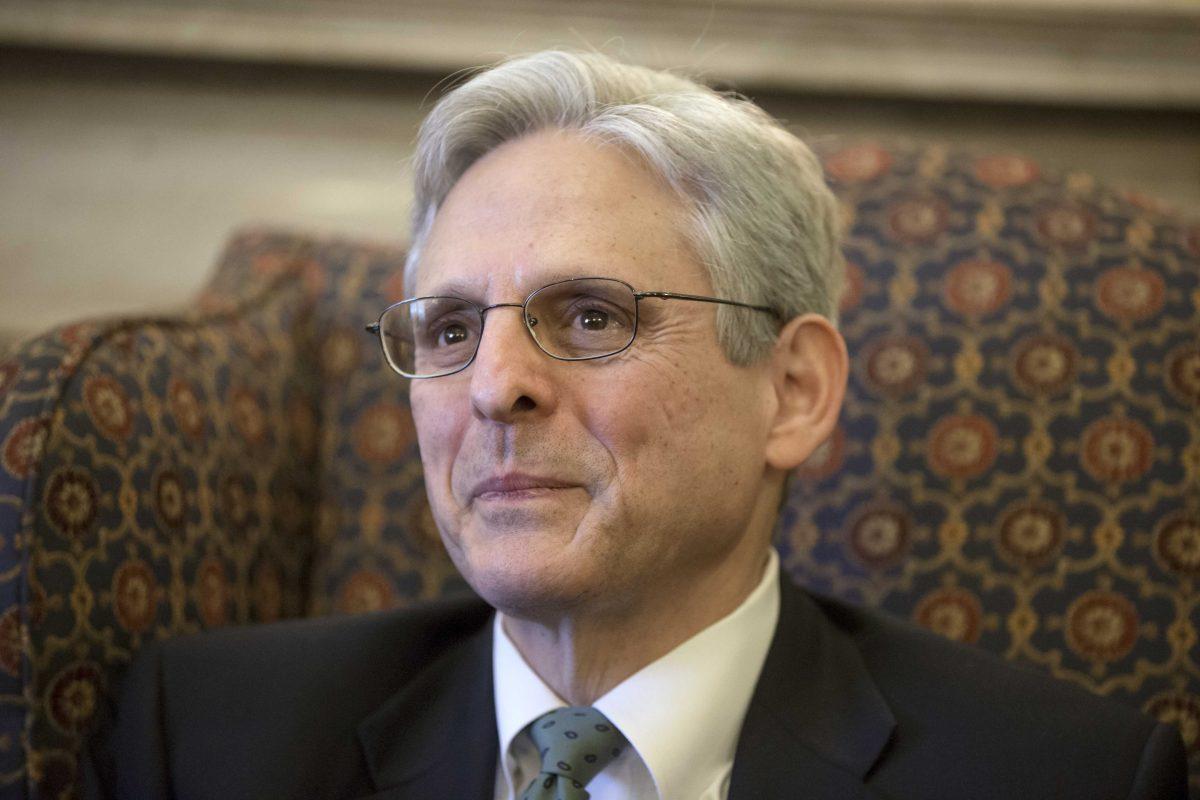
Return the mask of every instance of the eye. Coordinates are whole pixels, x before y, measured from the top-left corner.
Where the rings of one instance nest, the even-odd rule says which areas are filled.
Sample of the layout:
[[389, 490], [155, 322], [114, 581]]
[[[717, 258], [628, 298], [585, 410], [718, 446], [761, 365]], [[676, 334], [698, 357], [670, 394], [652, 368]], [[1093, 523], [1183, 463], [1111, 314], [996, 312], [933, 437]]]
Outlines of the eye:
[[586, 298], [574, 304], [572, 308], [565, 309], [562, 317], [564, 326], [588, 333], [612, 333], [628, 330], [632, 321], [625, 311], [603, 300], [596, 298]]
[[595, 331], [600, 331], [606, 329], [610, 323], [610, 316], [608, 312], [600, 309], [591, 308], [583, 311], [579, 317], [579, 323], [584, 330]]
[[458, 323], [453, 323], [445, 326], [438, 332], [436, 340], [439, 346], [452, 346], [461, 344], [467, 340], [470, 334], [466, 327]]

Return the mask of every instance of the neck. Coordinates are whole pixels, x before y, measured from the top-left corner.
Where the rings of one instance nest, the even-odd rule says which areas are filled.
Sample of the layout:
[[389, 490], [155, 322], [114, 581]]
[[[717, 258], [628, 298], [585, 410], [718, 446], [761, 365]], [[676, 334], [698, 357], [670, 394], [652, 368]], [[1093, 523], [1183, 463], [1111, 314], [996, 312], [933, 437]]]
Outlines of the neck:
[[503, 628], [523, 657], [544, 682], [570, 705], [590, 705], [627, 678], [734, 611], [760, 583], [769, 556], [767, 547], [759, 537], [744, 542], [745, 553], [734, 553], [700, 578], [694, 575], [662, 582], [636, 604], [614, 611], [590, 613], [588, 609], [576, 609], [558, 618], [533, 620], [505, 616]]

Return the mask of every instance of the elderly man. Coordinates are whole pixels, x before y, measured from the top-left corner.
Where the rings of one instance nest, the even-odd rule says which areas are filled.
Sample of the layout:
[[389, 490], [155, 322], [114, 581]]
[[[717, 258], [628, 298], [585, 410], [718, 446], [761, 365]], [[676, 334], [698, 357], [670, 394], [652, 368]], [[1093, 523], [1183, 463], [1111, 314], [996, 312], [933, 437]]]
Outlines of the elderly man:
[[385, 310], [374, 326], [390, 366], [408, 380], [431, 507], [449, 554], [481, 600], [447, 602], [384, 615], [296, 622], [171, 642], [152, 650], [131, 669], [117, 725], [101, 749], [95, 776], [121, 797], [253, 798], [336, 797], [561, 800], [772, 798], [1183, 798], [1185, 760], [1177, 731], [1125, 709], [869, 612], [809, 596], [783, 577], [769, 541], [788, 474], [832, 432], [849, 368], [844, 344], [832, 321], [840, 278], [835, 205], [810, 151], [754, 106], [676, 77], [591, 56], [544, 52], [483, 73], [443, 98], [423, 126], [416, 156], [416, 227], [406, 278], [412, 297]]

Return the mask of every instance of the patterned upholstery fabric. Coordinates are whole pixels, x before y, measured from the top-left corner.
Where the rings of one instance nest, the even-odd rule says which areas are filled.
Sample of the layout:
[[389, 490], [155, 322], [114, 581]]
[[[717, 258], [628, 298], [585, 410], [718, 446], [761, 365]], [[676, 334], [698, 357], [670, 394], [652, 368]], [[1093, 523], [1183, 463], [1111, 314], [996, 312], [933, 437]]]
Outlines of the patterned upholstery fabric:
[[832, 144], [823, 154], [829, 179], [842, 200], [847, 230], [848, 287], [842, 299], [843, 327], [854, 365], [838, 434], [799, 471], [778, 536], [785, 563], [801, 581], [815, 588], [892, 611], [955, 639], [969, 642], [1181, 725], [1196, 774], [1200, 711], [1196, 580], [1200, 566], [1200, 226], [1186, 226], [1139, 195], [1117, 196], [1083, 175], [1047, 176], [1029, 159], [1011, 155], [977, 155], [940, 148]]
[[223, 274], [256, 272], [238, 303], [172, 319], [118, 320], [71, 325], [28, 342], [0, 364], [0, 583], [4, 611], [0, 619], [0, 672], [5, 700], [1, 721], [4, 797], [59, 798], [75, 783], [76, 751], [103, 696], [110, 691], [121, 668], [146, 640], [237, 622], [265, 621], [304, 612], [312, 553], [310, 513], [315, 473], [316, 391], [320, 383], [310, 359], [312, 330], [301, 283], [264, 280], [258, 250], [283, 259], [301, 243], [244, 239], [230, 252]]
[[[849, 276], [842, 321], [855, 365], [839, 434], [799, 471], [777, 535], [784, 562], [805, 584], [890, 610], [932, 628], [1179, 723], [1195, 757], [1200, 717], [1195, 579], [1200, 567], [1200, 226], [1189, 226], [1140, 197], [1115, 195], [1082, 175], [1048, 176], [1026, 159], [907, 145], [831, 143], [823, 150], [831, 182], [844, 201]], [[73, 795], [79, 744], [134, 651], [145, 641], [221, 625], [395, 606], [464, 587], [441, 550], [425, 500], [405, 388], [361, 327], [400, 294], [400, 249], [252, 230], [235, 238], [195, 310], [172, 318], [97, 321], [53, 330], [0, 359], [0, 713], [0, 796], [42, 799]]]

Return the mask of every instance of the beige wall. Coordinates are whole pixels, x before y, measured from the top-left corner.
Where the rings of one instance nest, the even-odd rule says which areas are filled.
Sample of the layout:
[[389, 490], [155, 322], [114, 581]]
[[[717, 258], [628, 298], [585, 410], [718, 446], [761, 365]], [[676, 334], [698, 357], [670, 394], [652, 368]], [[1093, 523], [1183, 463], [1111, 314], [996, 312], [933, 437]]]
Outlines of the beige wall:
[[[406, 156], [437, 76], [57, 53], [42, 50], [0, 49], [0, 341], [84, 316], [164, 308], [183, 304], [200, 285], [231, 228], [261, 222], [385, 239], [402, 239], [408, 207]], [[1193, 112], [1132, 111], [873, 99], [861, 97], [774, 94], [756, 96], [767, 108], [810, 136], [839, 133], [930, 138], [1026, 153], [1057, 169], [1086, 169], [1107, 182], [1139, 189], [1183, 208], [1200, 210], [1200, 116]]]

